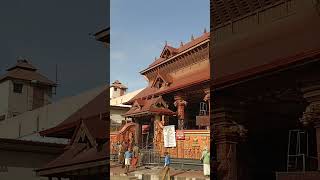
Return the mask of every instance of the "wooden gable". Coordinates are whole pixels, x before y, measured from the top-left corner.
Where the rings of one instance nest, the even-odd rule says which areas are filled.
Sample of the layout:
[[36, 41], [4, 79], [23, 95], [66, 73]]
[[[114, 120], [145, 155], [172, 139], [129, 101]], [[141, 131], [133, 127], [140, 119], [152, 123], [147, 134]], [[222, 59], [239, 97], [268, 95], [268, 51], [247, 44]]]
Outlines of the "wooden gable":
[[161, 54], [160, 53], [160, 58], [168, 59], [169, 58], [177, 54], [178, 53], [178, 49], [175, 48], [167, 45], [165, 45], [165, 46]]
[[172, 78], [168, 75], [164, 76], [165, 75], [161, 75], [158, 71], [158, 73], [156, 77], [151, 86], [151, 87], [159, 89], [163, 87], [169, 86], [172, 82]]
[[88, 129], [83, 121], [82, 121], [76, 132], [73, 137], [71, 141], [71, 147], [74, 144], [86, 144], [86, 148], [84, 149], [95, 148], [97, 147], [97, 143], [95, 139], [90, 133], [89, 129]]
[[168, 104], [163, 100], [162, 96], [159, 96], [155, 102], [153, 104], [154, 107], [159, 108], [168, 108]]

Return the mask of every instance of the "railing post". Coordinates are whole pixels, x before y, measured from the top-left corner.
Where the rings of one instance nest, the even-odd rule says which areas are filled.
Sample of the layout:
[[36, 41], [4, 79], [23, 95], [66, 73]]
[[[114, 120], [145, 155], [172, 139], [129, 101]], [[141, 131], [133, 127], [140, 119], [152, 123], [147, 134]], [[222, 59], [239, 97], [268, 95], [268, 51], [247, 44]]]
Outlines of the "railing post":
[[303, 153], [303, 172], [305, 172], [305, 155]]

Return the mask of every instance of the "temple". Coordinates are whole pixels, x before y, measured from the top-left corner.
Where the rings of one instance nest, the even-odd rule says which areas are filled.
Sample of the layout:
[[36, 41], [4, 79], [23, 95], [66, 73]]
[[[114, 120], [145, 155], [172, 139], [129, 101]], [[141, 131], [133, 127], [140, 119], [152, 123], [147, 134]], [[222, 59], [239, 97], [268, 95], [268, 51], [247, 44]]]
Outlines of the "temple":
[[[164, 151], [168, 151], [172, 158], [199, 159], [202, 151], [204, 147], [209, 145], [210, 141], [210, 132], [209, 128], [210, 124], [209, 118], [210, 114], [210, 86], [209, 41], [210, 33], [205, 31], [202, 35], [196, 38], [192, 36], [190, 42], [183, 43], [178, 47], [173, 47], [166, 43], [159, 57], [154, 60], [149, 66], [140, 72], [148, 81], [148, 86], [139, 93], [128, 102], [132, 106], [125, 116], [133, 119], [133, 122], [126, 124], [120, 131], [111, 133], [111, 142], [126, 141], [130, 144], [137, 143], [141, 148], [153, 150], [163, 156]], [[168, 148], [164, 147], [163, 128], [168, 125], [174, 125], [176, 130], [176, 147]], [[111, 146], [111, 153], [116, 154], [115, 148]]]
[[212, 137], [214, 141], [212, 144], [218, 164], [216, 169], [219, 180], [248, 180], [253, 179], [266, 180], [274, 179], [281, 180], [294, 179], [298, 180], [313, 179], [320, 179], [320, 165], [319, 92], [319, 77], [320, 37], [315, 35], [320, 31], [319, 1], [305, 0], [253, 0], [235, 1], [211, 0], [211, 34], [210, 55], [212, 79], [211, 88], [214, 97], [211, 124], [213, 130]]

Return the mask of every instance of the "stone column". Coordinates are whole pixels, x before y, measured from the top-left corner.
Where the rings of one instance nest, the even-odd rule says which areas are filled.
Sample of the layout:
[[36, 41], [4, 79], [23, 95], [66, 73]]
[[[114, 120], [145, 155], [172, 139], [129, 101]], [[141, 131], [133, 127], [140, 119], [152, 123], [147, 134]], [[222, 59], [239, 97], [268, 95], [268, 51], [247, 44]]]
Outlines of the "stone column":
[[185, 112], [185, 107], [187, 104], [187, 103], [183, 97], [181, 96], [175, 96], [174, 99], [175, 100], [174, 104], [177, 108], [178, 116], [178, 128], [179, 130], [183, 130], [184, 128]]
[[[210, 119], [211, 112], [210, 99], [210, 88], [204, 90], [205, 94], [205, 96], [203, 100], [206, 102], [208, 102], [208, 109], [209, 113], [208, 111], [209, 121]], [[210, 129], [210, 125], [206, 128], [209, 129]]]
[[320, 170], [320, 82], [316, 83], [314, 83], [306, 85], [302, 89], [303, 95], [309, 104], [306, 109], [301, 119], [300, 120], [303, 124], [305, 126], [311, 126], [315, 128], [316, 130], [317, 151], [318, 165], [318, 170]]
[[234, 110], [229, 108], [222, 107], [220, 108], [216, 108], [213, 112], [213, 136], [215, 140], [216, 145], [217, 159], [218, 164], [217, 171], [217, 175], [219, 180], [238, 180], [238, 175], [237, 173], [238, 169], [238, 163], [236, 153], [237, 155], [237, 144], [244, 138], [247, 131], [244, 127], [240, 125], [236, 122], [239, 118], [241, 114], [240, 112]]
[[137, 143], [139, 147], [142, 147], [142, 126], [141, 122], [137, 119], [135, 121], [136, 125], [135, 126], [135, 143]]

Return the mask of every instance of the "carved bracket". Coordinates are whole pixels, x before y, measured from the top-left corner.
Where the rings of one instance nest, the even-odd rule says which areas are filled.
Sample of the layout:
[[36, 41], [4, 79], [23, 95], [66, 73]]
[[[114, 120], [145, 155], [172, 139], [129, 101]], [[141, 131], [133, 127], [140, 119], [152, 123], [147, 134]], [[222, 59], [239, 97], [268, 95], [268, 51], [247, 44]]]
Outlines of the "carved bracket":
[[301, 123], [306, 126], [309, 125], [311, 125], [315, 123], [320, 122], [320, 103], [312, 103], [308, 105], [304, 113], [303, 114], [302, 118], [300, 120]]

